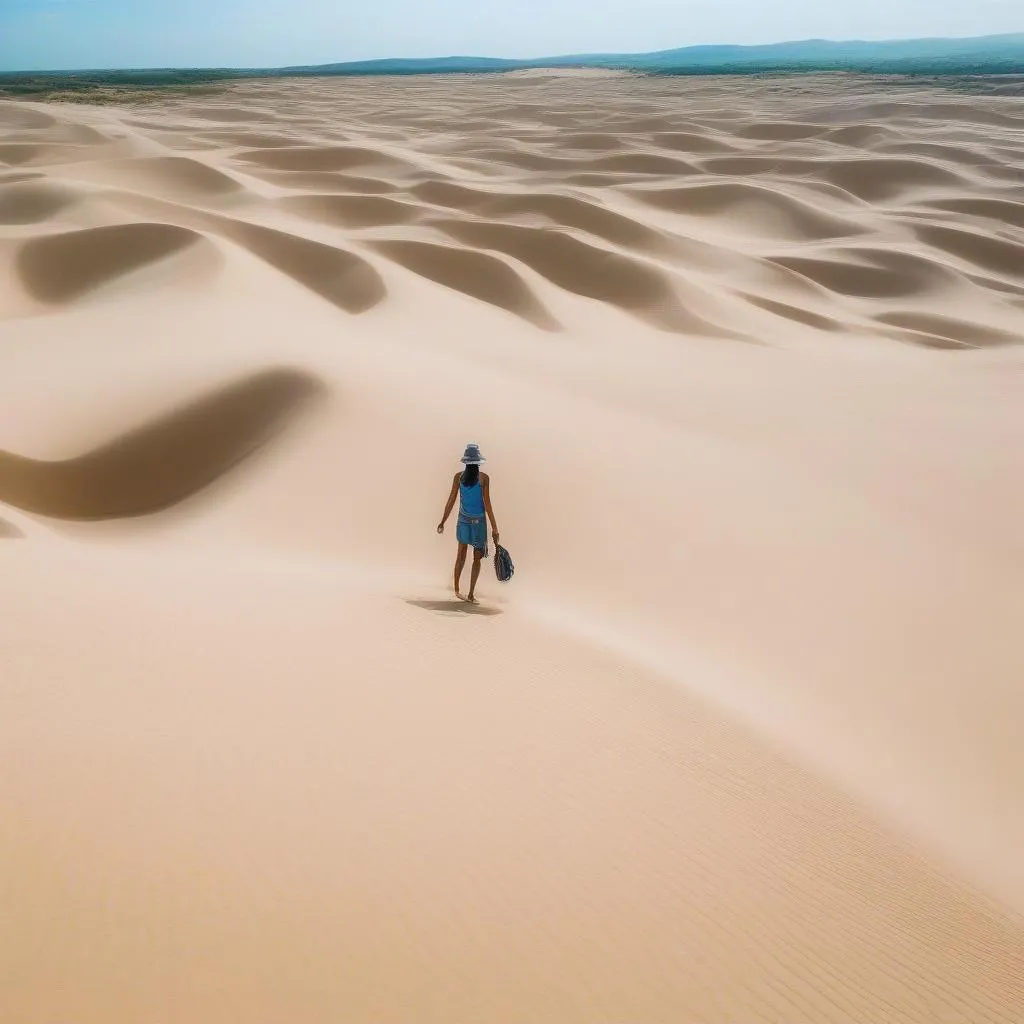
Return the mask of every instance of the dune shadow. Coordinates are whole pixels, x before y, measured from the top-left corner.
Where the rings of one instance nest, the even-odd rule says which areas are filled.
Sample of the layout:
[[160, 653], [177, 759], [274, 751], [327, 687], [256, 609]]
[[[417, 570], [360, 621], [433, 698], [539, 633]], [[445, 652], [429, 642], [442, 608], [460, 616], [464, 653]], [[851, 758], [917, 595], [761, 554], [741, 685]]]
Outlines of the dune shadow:
[[373, 227], [412, 224], [422, 215], [415, 205], [380, 195], [341, 195], [329, 194], [286, 196], [277, 200], [279, 206], [312, 220], [353, 229]]
[[246, 248], [257, 257], [338, 307], [352, 314], [364, 313], [378, 304], [386, 297], [387, 291], [383, 278], [370, 263], [350, 251], [283, 231], [208, 213], [203, 222], [224, 237]]
[[0, 540], [5, 539], [20, 539], [25, 537], [24, 533], [15, 525], [1, 518], [0, 519]]
[[488, 616], [495, 616], [503, 614], [503, 610], [478, 604], [474, 605], [460, 599], [453, 597], [448, 599], [440, 600], [406, 599], [405, 603], [424, 610], [447, 614], [458, 614]]
[[163, 155], [157, 156], [136, 157], [106, 164], [104, 168], [105, 175], [114, 182], [122, 182], [137, 189], [141, 186], [158, 189], [159, 193], [168, 192], [202, 196], [224, 196], [242, 192], [242, 185], [229, 175], [201, 161], [188, 156]]
[[294, 171], [346, 171], [356, 168], [393, 165], [402, 166], [405, 162], [370, 147], [346, 145], [326, 146], [306, 145], [277, 148], [269, 150], [256, 148], [235, 153], [235, 161], [275, 170]]
[[38, 184], [31, 181], [10, 184], [0, 179], [0, 224], [9, 225], [23, 225], [39, 223], [49, 219], [76, 201], [77, 197], [71, 190], [46, 183]]
[[708, 322], [682, 305], [669, 275], [658, 266], [645, 260], [602, 248], [557, 230], [495, 222], [464, 221], [445, 217], [428, 218], [431, 225], [463, 245], [502, 253], [522, 263], [558, 287], [583, 297], [605, 302], [648, 321], [663, 330], [712, 336], [732, 337], [731, 333]]
[[21, 246], [17, 260], [18, 272], [27, 291], [41, 301], [57, 304], [66, 303], [99, 286], [202, 242], [202, 236], [187, 228], [161, 223], [129, 223], [89, 228], [31, 238]]
[[277, 368], [243, 378], [125, 433], [107, 444], [74, 458], [55, 462], [38, 461], [0, 450], [0, 501], [25, 511], [65, 520], [95, 520], [142, 515], [170, 507], [208, 486], [262, 446], [287, 425], [302, 404], [326, 391], [320, 379], [291, 369]]
[[367, 242], [368, 247], [415, 273], [437, 283], [508, 311], [547, 331], [558, 331], [560, 325], [513, 267], [496, 256], [481, 251], [421, 241], [396, 239]]
[[742, 181], [725, 183], [713, 181], [668, 188], [629, 188], [624, 190], [629, 197], [654, 208], [697, 217], [726, 218], [729, 227], [750, 234], [797, 241], [847, 237], [865, 234], [867, 229], [853, 219], [829, 213], [782, 190]]

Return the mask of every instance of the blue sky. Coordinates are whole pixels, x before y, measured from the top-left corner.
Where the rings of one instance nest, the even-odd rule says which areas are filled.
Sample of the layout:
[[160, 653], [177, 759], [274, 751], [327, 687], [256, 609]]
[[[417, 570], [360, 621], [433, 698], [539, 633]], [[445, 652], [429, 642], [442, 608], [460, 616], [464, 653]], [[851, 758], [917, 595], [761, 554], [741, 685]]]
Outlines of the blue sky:
[[526, 57], [578, 52], [637, 52], [704, 43], [758, 43], [807, 38], [876, 39], [924, 36], [965, 36], [1024, 31], [1024, 0], [504, 0], [337, 0], [0, 0], [0, 70], [29, 70], [172, 66], [279, 66], [398, 56], [476, 55]]

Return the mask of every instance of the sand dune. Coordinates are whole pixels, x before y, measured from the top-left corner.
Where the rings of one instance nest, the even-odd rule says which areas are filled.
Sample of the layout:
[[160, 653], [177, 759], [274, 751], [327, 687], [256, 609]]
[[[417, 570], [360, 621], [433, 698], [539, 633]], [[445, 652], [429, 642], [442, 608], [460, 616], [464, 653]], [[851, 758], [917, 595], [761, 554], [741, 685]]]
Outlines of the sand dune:
[[659, 209], [696, 216], [708, 216], [719, 219], [718, 228], [737, 222], [740, 230], [779, 240], [818, 240], [864, 234], [869, 230], [850, 216], [838, 216], [780, 190], [741, 182], [703, 183], [677, 188], [634, 188], [627, 191], [631, 197]]
[[370, 147], [344, 146], [309, 146], [288, 148], [264, 148], [236, 153], [235, 159], [274, 170], [313, 172], [322, 171], [342, 171], [376, 169], [386, 173], [399, 173], [408, 168], [410, 164]]
[[602, 301], [633, 313], [667, 330], [719, 334], [723, 332], [687, 311], [675, 296], [668, 274], [655, 265], [595, 246], [569, 235], [545, 229], [439, 218], [429, 221], [455, 240], [484, 249], [502, 252], [518, 260], [557, 286], [571, 293]]
[[282, 112], [275, 111], [273, 107], [253, 106], [247, 105], [237, 106], [212, 104], [185, 106], [182, 110], [183, 116], [218, 123], [265, 123], [269, 121], [282, 120], [287, 121], [287, 116]]
[[201, 236], [186, 229], [170, 225], [135, 223], [38, 236], [25, 242], [18, 251], [17, 268], [26, 291], [43, 302], [58, 303], [67, 302], [99, 286], [133, 271], [174, 255], [202, 242]]
[[418, 197], [432, 203], [488, 219], [507, 219], [546, 222], [556, 228], [575, 228], [616, 245], [651, 252], [672, 252], [671, 238], [627, 216], [619, 214], [593, 202], [578, 197], [549, 193], [531, 195], [498, 193], [468, 188], [441, 181], [429, 181], [410, 190]]
[[211, 483], [267, 441], [293, 415], [298, 405], [321, 391], [316, 379], [291, 371], [270, 371], [221, 389], [151, 423], [136, 428], [100, 448], [64, 462], [42, 463], [0, 450], [0, 501], [29, 512], [62, 519], [96, 519], [141, 515], [175, 504]]
[[[738, 148], [737, 144], [728, 137], [696, 131], [657, 131], [650, 134], [650, 142], [659, 148], [689, 153], [714, 153], [733, 152]], [[612, 138], [617, 136], [606, 136]]]
[[967, 197], [961, 198], [936, 199], [920, 205], [931, 206], [943, 211], [965, 214], [972, 217], [1004, 223], [1019, 228], [1024, 228], [1024, 202], [1004, 200]]
[[954, 288], [957, 282], [956, 276], [941, 263], [913, 253], [887, 249], [850, 246], [818, 257], [802, 256], [777, 256], [772, 259], [777, 264], [795, 271], [836, 294], [873, 299], [920, 297]]
[[991, 233], [955, 228], [944, 225], [915, 226], [915, 232], [921, 240], [940, 251], [944, 251], [971, 266], [993, 271], [1017, 282], [1021, 280], [1021, 268], [1024, 264], [1024, 243], [996, 238]]
[[17, 526], [4, 520], [0, 519], [0, 539], [14, 539], [21, 538], [23, 535]]
[[323, 195], [286, 196], [281, 199], [281, 205], [312, 220], [335, 224], [345, 228], [377, 227], [381, 226], [412, 223], [420, 218], [422, 211], [418, 206], [381, 196], [341, 195]]
[[951, 167], [923, 159], [914, 160], [876, 157], [868, 160], [853, 160], [834, 163], [823, 169], [825, 178], [859, 198], [872, 202], [884, 201], [914, 192], [940, 188], [969, 191], [970, 183]]
[[0, 101], [0, 125], [7, 131], [14, 131], [20, 129], [37, 130], [41, 129], [48, 130], [57, 127], [60, 122], [57, 117], [38, 105], [33, 106], [26, 104], [12, 102]]
[[224, 196], [239, 192], [242, 187], [234, 178], [198, 160], [180, 156], [159, 156], [105, 162], [99, 169], [102, 181], [128, 188], [146, 191], [154, 191], [158, 194], [171, 196], [180, 195], [199, 198]]
[[29, 163], [47, 152], [46, 146], [22, 143], [10, 143], [8, 144], [0, 144], [0, 162], [14, 167]]
[[[242, 82], [118, 106], [0, 102], [0, 786], [7, 885], [0, 936], [0, 1020], [23, 1024], [177, 1021], [552, 1024], [1017, 1024], [1024, 1019], [1024, 813], [1020, 802], [1024, 583], [1024, 98], [854, 76], [686, 79], [540, 73], [526, 75]], [[501, 590], [486, 563], [477, 607], [451, 595], [452, 527], [434, 531], [463, 444], [484, 445], [503, 539], [517, 560], [515, 581]]]
[[44, 172], [0, 172], [0, 182], [7, 184], [36, 180], [45, 177]]
[[42, 183], [33, 183], [31, 178], [25, 181], [13, 180], [4, 180], [6, 187], [0, 195], [0, 224], [32, 224], [50, 219], [62, 210], [76, 201], [75, 193], [58, 185]]
[[953, 317], [920, 313], [891, 313], [877, 316], [879, 323], [885, 323], [933, 335], [963, 344], [984, 345], [1019, 344], [1021, 339], [1019, 334], [987, 327], [983, 323], [959, 320]]
[[386, 285], [374, 267], [354, 253], [290, 233], [221, 217], [210, 221], [222, 234], [244, 246], [277, 269], [348, 313], [359, 314], [377, 305], [386, 296]]
[[738, 128], [735, 133], [738, 138], [742, 138], [767, 141], [789, 141], [816, 137], [826, 133], [827, 129], [824, 125], [772, 120], [768, 122], [752, 124]]
[[406, 268], [430, 280], [511, 312], [546, 330], [557, 330], [560, 326], [523, 279], [509, 264], [490, 254], [453, 246], [410, 240], [392, 240], [368, 243], [373, 249]]
[[252, 175], [283, 188], [314, 192], [336, 192], [342, 194], [385, 194], [402, 191], [399, 185], [379, 178], [370, 178], [330, 171], [318, 172], [261, 171], [257, 169], [249, 169]]
[[826, 332], [833, 332], [842, 330], [842, 324], [837, 318], [825, 316], [803, 308], [761, 296], [747, 294], [743, 297], [749, 302], [760, 308], [783, 318], [795, 321]]

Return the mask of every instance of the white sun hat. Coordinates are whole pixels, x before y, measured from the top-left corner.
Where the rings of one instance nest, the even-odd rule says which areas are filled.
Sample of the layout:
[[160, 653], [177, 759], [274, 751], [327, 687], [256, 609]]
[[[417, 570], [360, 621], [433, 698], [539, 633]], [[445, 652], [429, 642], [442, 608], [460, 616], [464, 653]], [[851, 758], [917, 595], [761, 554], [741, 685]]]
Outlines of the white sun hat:
[[466, 447], [460, 462], [467, 465], [479, 465], [487, 461], [482, 455], [478, 444], [469, 443]]

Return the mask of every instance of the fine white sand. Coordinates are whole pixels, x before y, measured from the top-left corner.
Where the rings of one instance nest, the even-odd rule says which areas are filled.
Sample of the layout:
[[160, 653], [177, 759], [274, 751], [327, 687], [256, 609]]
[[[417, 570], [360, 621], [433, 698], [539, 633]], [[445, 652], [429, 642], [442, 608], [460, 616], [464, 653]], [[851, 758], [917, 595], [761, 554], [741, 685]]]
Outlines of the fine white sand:
[[[0, 102], [0, 1021], [16, 1024], [201, 1024], [1017, 1024], [1024, 1019], [1024, 641], [1024, 99], [844, 76], [754, 79], [539, 75], [264, 81], [116, 106]], [[499, 526], [518, 573], [502, 588], [486, 562], [476, 609], [450, 594], [454, 525], [434, 531], [467, 441], [485, 449]]]

